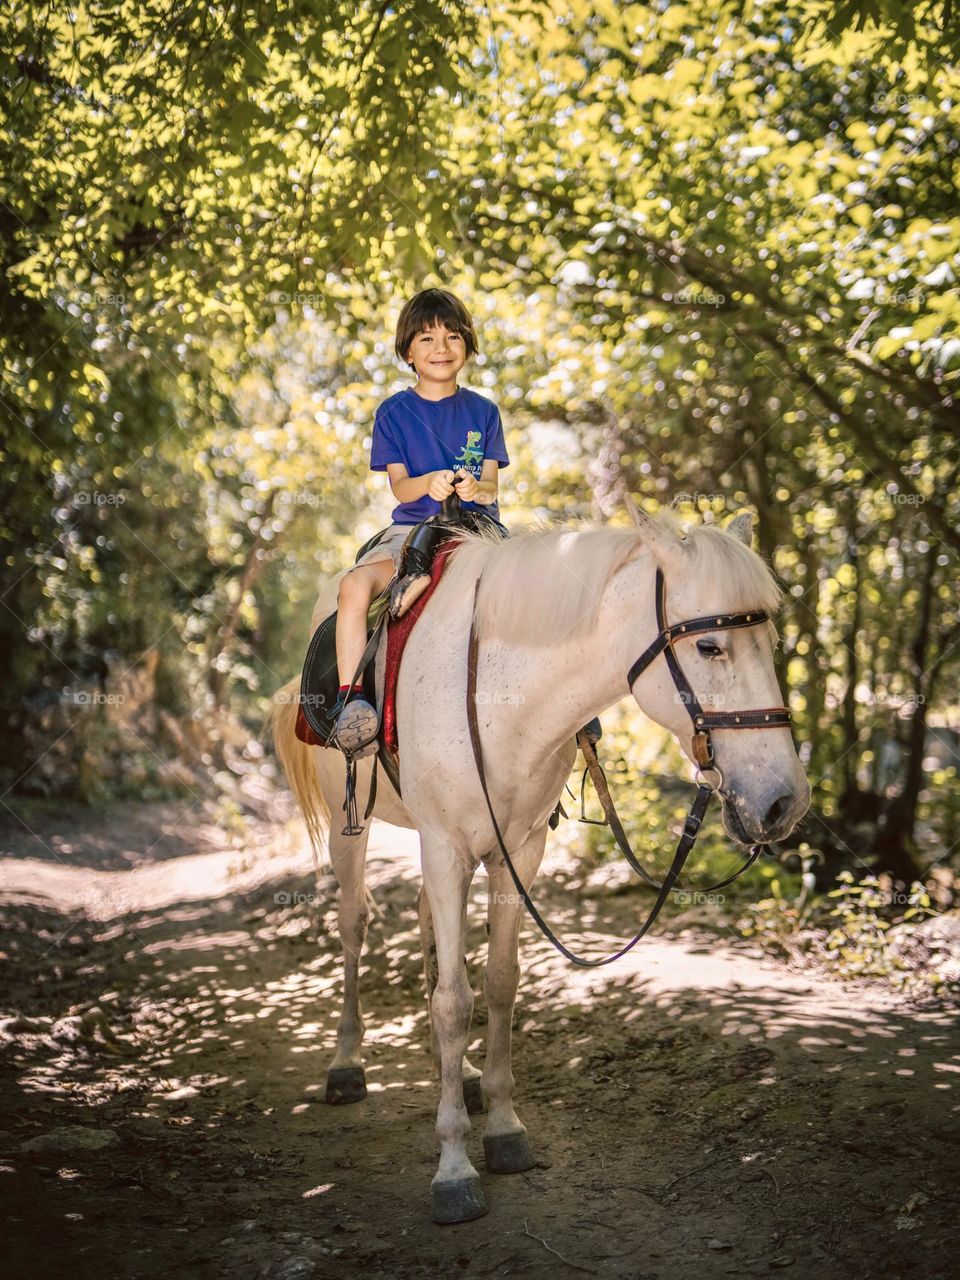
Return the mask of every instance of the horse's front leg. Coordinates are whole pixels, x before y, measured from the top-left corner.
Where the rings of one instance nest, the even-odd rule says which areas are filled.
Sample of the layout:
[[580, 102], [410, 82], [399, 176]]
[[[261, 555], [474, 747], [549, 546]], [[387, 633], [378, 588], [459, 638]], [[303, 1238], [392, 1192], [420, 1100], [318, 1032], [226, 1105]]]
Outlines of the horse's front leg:
[[[429, 904], [425, 890], [421, 886], [417, 901], [427, 998], [428, 1012], [430, 1011], [432, 996], [438, 980], [436, 945]], [[464, 1101], [469, 1115], [482, 1114], [484, 1109], [483, 1096], [481, 1088], [481, 1073], [464, 1055], [462, 1074]], [[440, 1067], [439, 1045], [431, 1012], [429, 1018], [431, 1051], [439, 1075]], [[466, 933], [466, 920], [463, 924], [464, 937]], [[466, 899], [464, 905], [466, 911]]]
[[[484, 989], [488, 1010], [487, 1050], [481, 1085], [489, 1108], [483, 1143], [486, 1169], [494, 1173], [515, 1173], [530, 1169], [536, 1162], [523, 1126], [516, 1114], [513, 1104], [514, 1079], [511, 1062], [513, 1013], [519, 978], [518, 944], [519, 926], [525, 910], [498, 848], [491, 856], [487, 865], [489, 882], [488, 907], [489, 944]], [[542, 829], [533, 833], [511, 857], [524, 888], [529, 891], [543, 857], [547, 828], [545, 824]]]
[[466, 1153], [465, 1140], [471, 1126], [463, 1096], [462, 1073], [474, 1003], [464, 961], [466, 898], [475, 867], [465, 858], [440, 841], [422, 841], [424, 888], [431, 915], [436, 949], [437, 979], [431, 998], [431, 1014], [439, 1048], [441, 1071], [441, 1095], [436, 1128], [440, 1146], [440, 1163], [432, 1184], [432, 1211], [435, 1222], [453, 1223], [471, 1220], [488, 1212], [478, 1175]]
[[331, 825], [329, 849], [332, 867], [340, 888], [338, 920], [344, 967], [342, 1008], [337, 1034], [337, 1049], [327, 1074], [325, 1096], [327, 1103], [344, 1104], [362, 1100], [366, 1095], [365, 1073], [360, 1051], [364, 1030], [359, 994], [359, 965], [368, 922], [368, 914], [364, 875], [369, 826], [358, 836], [342, 836], [335, 821]]

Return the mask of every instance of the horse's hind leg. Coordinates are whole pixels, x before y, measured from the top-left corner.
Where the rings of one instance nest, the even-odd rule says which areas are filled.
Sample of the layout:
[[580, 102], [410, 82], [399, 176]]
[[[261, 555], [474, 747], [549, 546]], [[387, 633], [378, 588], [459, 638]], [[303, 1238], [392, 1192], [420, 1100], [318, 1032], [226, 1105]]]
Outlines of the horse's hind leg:
[[334, 821], [331, 825], [329, 852], [334, 873], [340, 888], [338, 923], [344, 964], [343, 1003], [337, 1034], [337, 1050], [327, 1074], [325, 1096], [327, 1103], [344, 1104], [362, 1100], [366, 1095], [365, 1075], [360, 1051], [364, 1028], [359, 996], [358, 972], [368, 921], [368, 914], [364, 875], [369, 825], [359, 836], [343, 836]]
[[[428, 898], [422, 886], [417, 901], [429, 1017], [431, 1053], [439, 1071], [440, 1067], [440, 1052], [431, 1007], [432, 996], [437, 984], [438, 976], [436, 945]], [[464, 1102], [469, 1115], [482, 1114], [484, 1107], [483, 1094], [480, 1086], [481, 1072], [464, 1057], [462, 1072]], [[467, 931], [464, 919], [464, 936]]]
[[[536, 1162], [523, 1126], [513, 1107], [514, 1081], [511, 1062], [513, 1013], [519, 978], [518, 944], [519, 926], [525, 908], [500, 854], [496, 852], [488, 865], [489, 888], [488, 905], [489, 945], [484, 987], [488, 1011], [487, 1051], [481, 1086], [488, 1105], [488, 1115], [483, 1140], [486, 1169], [494, 1173], [515, 1173], [530, 1169]], [[546, 829], [533, 833], [512, 857], [520, 879], [527, 891], [535, 878], [545, 847]]]

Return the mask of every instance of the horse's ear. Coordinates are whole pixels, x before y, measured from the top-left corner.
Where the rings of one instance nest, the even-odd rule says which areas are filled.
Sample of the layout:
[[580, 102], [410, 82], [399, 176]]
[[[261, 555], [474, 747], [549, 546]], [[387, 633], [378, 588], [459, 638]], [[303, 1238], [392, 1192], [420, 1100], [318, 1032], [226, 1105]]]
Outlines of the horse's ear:
[[623, 495], [626, 508], [633, 522], [641, 532], [643, 544], [652, 551], [658, 563], [665, 568], [686, 553], [688, 544], [665, 523], [650, 516], [638, 509], [627, 491]]
[[639, 527], [643, 527], [642, 521], [644, 517], [642, 517], [631, 496], [628, 491], [624, 490], [623, 495], [624, 503], [633, 523]]
[[752, 546], [753, 523], [753, 516], [749, 511], [735, 517], [726, 527], [726, 531], [744, 543], [748, 548]]

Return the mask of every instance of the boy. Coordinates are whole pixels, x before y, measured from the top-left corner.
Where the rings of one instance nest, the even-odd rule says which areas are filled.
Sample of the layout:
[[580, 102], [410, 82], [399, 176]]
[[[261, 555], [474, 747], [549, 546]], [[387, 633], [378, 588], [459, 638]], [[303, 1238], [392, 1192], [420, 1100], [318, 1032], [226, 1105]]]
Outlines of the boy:
[[[337, 659], [340, 688], [337, 704], [337, 741], [343, 750], [361, 758], [376, 751], [377, 712], [363, 697], [361, 685], [350, 686], [366, 644], [368, 606], [395, 575], [402, 546], [414, 525], [439, 512], [442, 501], [456, 490], [464, 512], [482, 510], [499, 524], [498, 469], [509, 464], [499, 412], [490, 400], [456, 384], [459, 373], [479, 348], [472, 319], [460, 300], [444, 289], [426, 289], [407, 301], [398, 319], [395, 352], [418, 375], [415, 385], [387, 399], [376, 412], [371, 449], [371, 470], [386, 471], [397, 503], [389, 530], [341, 581], [338, 598]], [[421, 575], [404, 584], [404, 609], [421, 593], [430, 579]]]

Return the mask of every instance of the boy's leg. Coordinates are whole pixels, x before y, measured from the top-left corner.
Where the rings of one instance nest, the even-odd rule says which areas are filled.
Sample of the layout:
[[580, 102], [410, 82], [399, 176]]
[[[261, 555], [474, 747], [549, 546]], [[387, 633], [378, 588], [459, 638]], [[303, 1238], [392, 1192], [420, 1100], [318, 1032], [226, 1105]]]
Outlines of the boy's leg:
[[336, 741], [340, 748], [359, 759], [376, 752], [377, 710], [363, 697], [362, 686], [351, 690], [350, 683], [353, 679], [367, 643], [367, 616], [371, 602], [384, 588], [395, 574], [393, 559], [384, 559], [355, 568], [344, 576], [340, 583], [336, 634], [337, 660], [340, 688], [337, 702], [332, 711], [336, 721]]
[[352, 681], [367, 642], [367, 617], [371, 603], [384, 589], [395, 573], [393, 559], [385, 559], [355, 568], [343, 576], [339, 587], [336, 638], [337, 666], [340, 686]]

